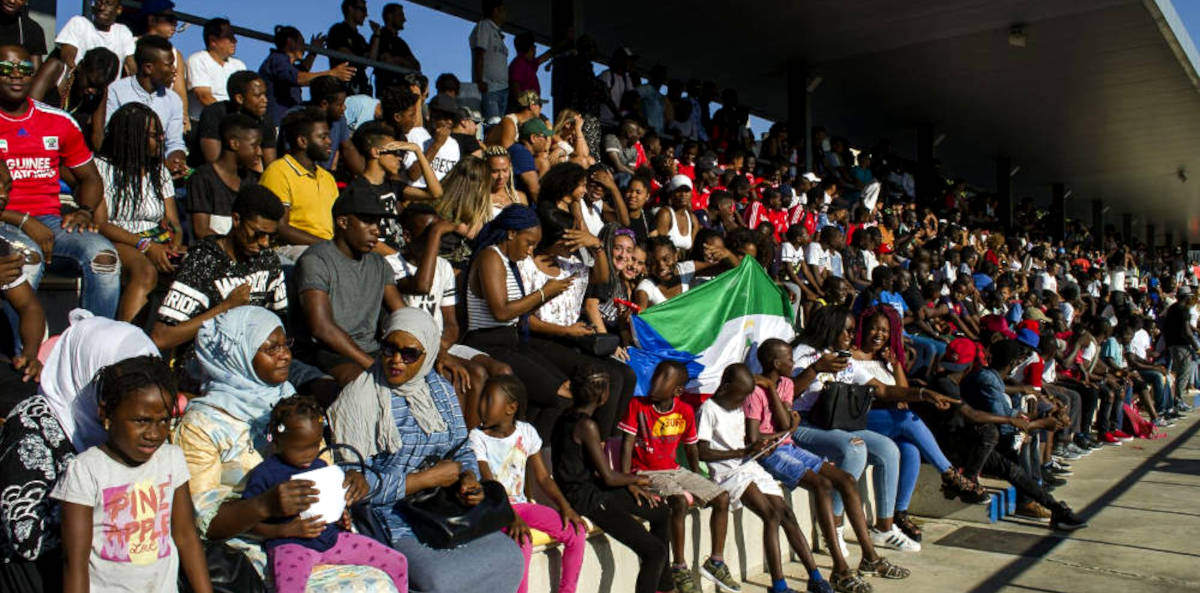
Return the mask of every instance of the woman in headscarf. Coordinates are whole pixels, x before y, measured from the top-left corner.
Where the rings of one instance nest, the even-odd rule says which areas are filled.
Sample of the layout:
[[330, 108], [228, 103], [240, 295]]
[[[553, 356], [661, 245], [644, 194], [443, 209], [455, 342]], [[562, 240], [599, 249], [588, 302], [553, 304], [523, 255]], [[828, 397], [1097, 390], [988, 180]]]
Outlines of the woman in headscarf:
[[510, 366], [513, 372], [527, 386], [529, 402], [521, 402], [520, 415], [537, 429], [543, 439], [548, 439], [557, 419], [570, 404], [568, 376], [544, 354], [564, 347], [530, 335], [530, 314], [572, 286], [572, 279], [551, 279], [537, 289], [527, 283], [520, 272], [519, 263], [528, 259], [541, 239], [542, 231], [538, 215], [530, 207], [513, 205], [506, 208], [480, 231], [467, 280], [468, 331], [462, 342]]
[[[259, 496], [243, 500], [240, 496], [247, 473], [271, 453], [266, 438], [270, 411], [278, 401], [296, 392], [288, 380], [288, 371], [292, 358], [289, 341], [277, 315], [261, 307], [239, 306], [203, 323], [195, 341], [196, 358], [204, 377], [202, 396], [191, 401], [175, 433], [174, 442], [182, 448], [191, 473], [192, 497], [198, 529], [206, 540], [221, 540], [245, 554], [262, 576], [267, 557], [251, 529], [271, 516], [293, 516], [314, 503], [318, 494], [311, 481], [286, 481]], [[319, 590], [355, 592], [395, 591], [390, 577], [377, 569], [361, 566], [323, 566], [313, 571], [308, 585]], [[358, 472], [348, 472], [346, 486], [357, 493], [365, 493], [366, 483]]]
[[[470, 446], [464, 446], [468, 433], [453, 387], [433, 369], [440, 345], [440, 333], [432, 317], [422, 309], [403, 308], [390, 315], [386, 323], [379, 359], [368, 371], [346, 386], [328, 412], [335, 441], [356, 449], [376, 472], [369, 472], [372, 489], [371, 510], [392, 546], [408, 558], [410, 587], [425, 593], [508, 593], [516, 590], [522, 579], [524, 562], [520, 549], [510, 538], [498, 531], [452, 549], [434, 549], [418, 540], [395, 504], [405, 497], [431, 487], [447, 488], [458, 494], [459, 500], [468, 505], [480, 503], [477, 462]], [[430, 468], [420, 469], [428, 458], [442, 459]]]
[[79, 453], [104, 441], [106, 434], [99, 421], [94, 376], [105, 366], [136, 356], [158, 355], [158, 350], [143, 331], [130, 324], [92, 315], [87, 310], [77, 309], [70, 313], [71, 324], [50, 351], [41, 375], [39, 393], [24, 400], [13, 409], [0, 435], [0, 592], [61, 591], [62, 568], [59, 507], [46, 497], [70, 461]]

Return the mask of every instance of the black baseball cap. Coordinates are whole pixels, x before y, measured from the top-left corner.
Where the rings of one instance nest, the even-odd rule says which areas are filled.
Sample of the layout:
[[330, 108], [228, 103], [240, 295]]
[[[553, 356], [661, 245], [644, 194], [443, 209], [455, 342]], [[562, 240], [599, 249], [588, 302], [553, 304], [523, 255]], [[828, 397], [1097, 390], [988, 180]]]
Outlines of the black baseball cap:
[[394, 212], [388, 211], [383, 205], [375, 194], [366, 188], [353, 185], [349, 185], [342, 191], [332, 208], [332, 215], [336, 217], [345, 215], [366, 216], [393, 218], [397, 216]]

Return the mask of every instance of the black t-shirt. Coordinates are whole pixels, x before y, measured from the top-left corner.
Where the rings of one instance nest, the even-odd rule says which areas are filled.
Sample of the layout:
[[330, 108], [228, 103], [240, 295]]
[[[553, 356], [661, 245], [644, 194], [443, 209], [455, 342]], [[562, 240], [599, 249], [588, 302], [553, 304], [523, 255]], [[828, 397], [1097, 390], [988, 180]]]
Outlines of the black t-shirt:
[[1166, 310], [1163, 322], [1162, 336], [1167, 347], [1181, 346], [1190, 348], [1191, 344], [1186, 331], [1190, 316], [1187, 306], [1177, 301]]
[[[372, 36], [372, 45], [375, 38], [379, 37], [379, 55], [387, 54], [394, 57], [415, 59], [408, 44], [394, 32], [386, 29], [381, 29], [379, 33]], [[380, 93], [387, 88], [401, 80], [402, 75], [378, 69], [375, 73], [377, 91]]]
[[[43, 56], [48, 53], [43, 30], [39, 24], [27, 15], [21, 15], [14, 18], [6, 18], [0, 15], [0, 45], [19, 45], [23, 47], [33, 56]], [[78, 57], [82, 59], [82, 54]]]
[[157, 313], [158, 320], [172, 326], [189, 320], [223, 301], [237, 287], [247, 283], [251, 284], [251, 293], [248, 305], [264, 307], [283, 316], [288, 306], [287, 291], [282, 268], [277, 255], [272, 250], [264, 250], [254, 257], [241, 261], [234, 261], [221, 247], [216, 236], [209, 236], [194, 244], [177, 270], [175, 277]]
[[[206, 213], [211, 215], [230, 216], [237, 191], [227, 185], [219, 176], [211, 164], [207, 163], [196, 168], [188, 181], [185, 207], [188, 213]], [[243, 185], [258, 183], [259, 175], [256, 171], [247, 170], [238, 172]]]
[[478, 141], [475, 136], [461, 133], [452, 133], [450, 137], [457, 141], [460, 148], [460, 155], [464, 156], [469, 155], [482, 148], [482, 146]]
[[[966, 421], [958, 411], [957, 406], [951, 408], [947, 410], [939, 410], [934, 406], [926, 404], [920, 407], [920, 415], [935, 432], [943, 433], [957, 430], [965, 426]], [[941, 394], [958, 401], [962, 401], [960, 388], [957, 382], [953, 381], [947, 373], [942, 373], [933, 379], [930, 388]]]
[[[194, 145], [189, 149], [191, 153], [203, 163], [203, 155], [199, 145], [199, 139], [204, 138], [220, 140], [220, 126], [223, 119], [228, 115], [239, 112], [237, 105], [229, 100], [214, 103], [204, 108], [201, 112], [200, 118], [194, 134]], [[254, 118], [258, 122], [262, 136], [261, 145], [264, 149], [275, 147], [277, 142], [275, 125], [267, 118]]]
[[[365, 38], [354, 28], [343, 21], [335, 24], [329, 29], [326, 42], [326, 47], [340, 51], [348, 47], [348, 53], [365, 58], [369, 53], [370, 47]], [[366, 67], [361, 64], [351, 64], [357, 69], [355, 75], [347, 84], [350, 94], [371, 94], [371, 87], [366, 72]], [[345, 60], [329, 57], [329, 63], [330, 69], [346, 61]]]
[[[383, 184], [375, 185], [365, 178], [360, 176], [354, 178], [346, 188], [342, 190], [341, 196], [351, 190], [364, 192], [374, 196], [393, 217], [398, 215], [400, 201], [407, 184], [403, 181], [386, 180]], [[383, 218], [380, 223], [380, 239], [393, 248], [399, 249], [401, 236], [399, 225], [396, 218]]]

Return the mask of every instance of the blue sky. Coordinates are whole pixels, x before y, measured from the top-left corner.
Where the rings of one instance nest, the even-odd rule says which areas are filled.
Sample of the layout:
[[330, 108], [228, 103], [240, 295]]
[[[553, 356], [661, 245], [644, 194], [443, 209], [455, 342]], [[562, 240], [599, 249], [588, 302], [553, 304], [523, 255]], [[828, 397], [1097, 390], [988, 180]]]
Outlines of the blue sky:
[[[222, 16], [241, 26], [270, 33], [276, 24], [289, 24], [297, 27], [308, 37], [317, 32], [325, 32], [334, 23], [341, 20], [339, 0], [244, 0], [236, 2], [229, 0], [175, 0], [177, 11], [209, 17]], [[408, 22], [402, 35], [422, 64], [422, 70], [432, 79], [442, 72], [454, 72], [462, 81], [470, 80], [470, 56], [467, 40], [474, 23], [409, 2], [401, 2], [405, 7]], [[1200, 44], [1200, 0], [1178, 0], [1173, 3], [1194, 43]], [[269, 50], [268, 44], [250, 39], [241, 39], [237, 56], [250, 68], [257, 69]], [[203, 48], [200, 27], [190, 26], [173, 40], [185, 56]], [[60, 28], [72, 15], [79, 14], [83, 0], [58, 0], [58, 23]], [[380, 10], [388, 0], [368, 0], [369, 18], [381, 23]], [[750, 122], [758, 137], [765, 132], [770, 123], [753, 116]], [[538, 70], [542, 88], [548, 93], [550, 74], [542, 68]], [[319, 57], [315, 67], [322, 70], [328, 66], [324, 57]], [[365, 23], [361, 32], [369, 39], [370, 30]], [[511, 46], [512, 36], [508, 34], [510, 57], [516, 54]], [[289, 15], [297, 5], [305, 8]]]

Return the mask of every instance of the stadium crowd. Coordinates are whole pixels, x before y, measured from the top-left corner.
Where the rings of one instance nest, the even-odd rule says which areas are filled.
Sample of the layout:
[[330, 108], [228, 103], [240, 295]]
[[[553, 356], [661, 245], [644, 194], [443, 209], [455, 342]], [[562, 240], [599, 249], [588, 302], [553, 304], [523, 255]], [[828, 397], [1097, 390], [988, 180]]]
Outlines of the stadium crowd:
[[[366, 0], [343, 0], [341, 20], [312, 43], [399, 67], [394, 73], [333, 59], [322, 72], [295, 27], [278, 26], [270, 55], [253, 71], [235, 57], [238, 41], [228, 20], [213, 18], [203, 28], [205, 49], [185, 57], [170, 41], [178, 26], [170, 1], [148, 0], [140, 11], [94, 0], [90, 16], [73, 16], [49, 45], [19, 0], [0, 2], [0, 281], [11, 338], [0, 381], [0, 590], [16, 592], [262, 590], [264, 580], [276, 591], [525, 591], [535, 530], [562, 544], [559, 592], [575, 592], [589, 532], [595, 527], [638, 554], [637, 592], [698, 592], [702, 577], [724, 592], [742, 590], [722, 554], [731, 510], [745, 506], [766, 524], [762, 544], [774, 592], [792, 591], [783, 571], [779, 529], [808, 571], [806, 591], [862, 593], [911, 573], [881, 552], [919, 553], [923, 532], [909, 510], [922, 462], [938, 470], [943, 496], [975, 504], [989, 499], [981, 475], [1007, 480], [1020, 492], [1020, 514], [1063, 531], [1087, 526], [1053, 491], [1069, 478], [1071, 461], [1136, 437], [1152, 438], [1184, 413], [1200, 382], [1196, 267], [1182, 253], [1051, 218], [1024, 199], [1004, 228], [997, 199], [954, 178], [918, 187], [914, 167], [885, 141], [858, 146], [819, 127], [797, 139], [782, 122], [756, 141], [735, 90], [671, 78], [661, 65], [643, 72], [634, 51], [619, 47], [595, 77], [596, 42], [583, 35], [538, 56], [532, 36], [518, 35], [508, 56], [503, 0], [488, 0], [467, 44], [473, 63], [470, 83], [444, 73], [431, 82], [403, 38], [404, 7], [390, 3], [369, 23]], [[678, 361], [658, 364], [642, 395], [629, 361], [634, 316], [712, 280], [749, 259], [767, 271], [797, 333], [763, 340], [747, 363], [727, 367], [715, 392], [685, 401], [690, 370]], [[81, 278], [80, 305], [63, 334], [48, 338], [38, 287], [47, 273]], [[834, 568], [822, 575], [783, 492], [809, 489]], [[821, 399], [865, 394], [874, 400], [863, 427], [819, 422]], [[684, 541], [688, 509], [711, 507], [709, 556], [689, 568]], [[335, 456], [346, 464], [343, 511], [328, 511], [315, 477]], [[550, 120], [536, 70], [549, 62], [556, 71], [557, 114]], [[874, 516], [866, 516], [856, 483], [873, 466]], [[434, 533], [451, 516], [473, 530], [450, 543]], [[847, 522], [861, 551], [856, 569], [844, 533]]]

